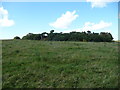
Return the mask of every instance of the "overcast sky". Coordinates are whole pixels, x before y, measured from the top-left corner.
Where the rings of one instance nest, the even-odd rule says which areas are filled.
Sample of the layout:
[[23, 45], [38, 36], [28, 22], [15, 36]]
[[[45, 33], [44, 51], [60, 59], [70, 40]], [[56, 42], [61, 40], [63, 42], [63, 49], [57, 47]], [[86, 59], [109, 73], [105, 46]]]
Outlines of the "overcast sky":
[[87, 1], [81, 2], [4, 2], [0, 3], [0, 39], [11, 39], [17, 36], [23, 37], [25, 35], [29, 33], [35, 33], [50, 32], [50, 30], [54, 29], [56, 33], [57, 32], [68, 32], [75, 31], [80, 32], [89, 30], [93, 32], [110, 32], [113, 36], [116, 41], [118, 38], [118, 2], [102, 2], [106, 0], [96, 0], [100, 2], [95, 2], [95, 0], [86, 0]]

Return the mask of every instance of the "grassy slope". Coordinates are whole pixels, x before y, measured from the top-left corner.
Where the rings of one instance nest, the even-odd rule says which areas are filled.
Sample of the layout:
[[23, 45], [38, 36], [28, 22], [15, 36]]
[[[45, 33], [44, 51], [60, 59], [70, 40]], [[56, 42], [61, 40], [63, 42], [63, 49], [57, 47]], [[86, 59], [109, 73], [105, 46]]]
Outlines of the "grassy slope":
[[118, 81], [118, 47], [117, 43], [108, 43], [82, 42], [60, 42], [40, 41], [20, 40], [12, 40], [8, 41], [3, 41], [3, 88], [5, 87], [26, 88], [46, 88], [44, 87], [50, 88], [55, 87], [60, 88], [64, 87], [67, 88], [78, 87], [82, 88], [107, 87], [117, 87]]

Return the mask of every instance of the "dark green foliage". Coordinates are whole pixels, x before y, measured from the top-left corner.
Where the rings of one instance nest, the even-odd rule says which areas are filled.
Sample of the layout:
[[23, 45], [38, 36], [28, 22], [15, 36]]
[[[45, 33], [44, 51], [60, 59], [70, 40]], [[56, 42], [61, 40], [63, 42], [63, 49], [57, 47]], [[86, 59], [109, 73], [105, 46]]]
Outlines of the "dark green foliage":
[[21, 38], [17, 36], [15, 37], [13, 38], [15, 39], [19, 39]]
[[53, 33], [54, 31], [55, 30], [51, 30], [50, 33]]
[[42, 36], [41, 34], [36, 34], [30, 33], [28, 34], [21, 39], [35, 40], [40, 40]]
[[91, 33], [91, 31], [87, 31], [87, 33], [85, 32], [76, 32], [64, 33], [60, 32], [62, 33], [54, 33], [54, 30], [51, 30], [50, 33], [43, 32], [42, 34], [34, 34], [30, 33], [23, 37], [23, 39], [36, 40], [41, 40], [56, 41], [82, 41], [97, 42], [111, 42], [113, 39], [112, 35], [109, 33], [101, 32], [100, 34], [98, 33], [93, 33], [95, 32]]

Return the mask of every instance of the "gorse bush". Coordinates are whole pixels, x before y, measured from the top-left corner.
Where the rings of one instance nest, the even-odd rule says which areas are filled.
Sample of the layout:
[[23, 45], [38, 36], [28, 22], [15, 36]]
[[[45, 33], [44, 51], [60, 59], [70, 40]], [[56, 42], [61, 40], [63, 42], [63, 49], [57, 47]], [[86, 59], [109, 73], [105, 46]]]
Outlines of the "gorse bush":
[[19, 39], [21, 38], [17, 36], [15, 37], [13, 38], [15, 39]]
[[111, 42], [113, 39], [112, 35], [110, 34], [112, 33], [102, 32], [100, 34], [98, 33], [93, 33], [95, 32], [91, 33], [91, 31], [83, 32], [77, 32], [63, 33], [62, 32], [58, 33], [54, 33], [54, 30], [51, 30], [50, 33], [48, 33], [44, 32], [40, 34], [36, 34], [30, 33], [25, 36], [24, 35], [22, 39], [35, 40], [41, 40], [56, 41], [82, 41], [87, 42], [85, 41], [94, 42], [92, 41], [97, 42]]

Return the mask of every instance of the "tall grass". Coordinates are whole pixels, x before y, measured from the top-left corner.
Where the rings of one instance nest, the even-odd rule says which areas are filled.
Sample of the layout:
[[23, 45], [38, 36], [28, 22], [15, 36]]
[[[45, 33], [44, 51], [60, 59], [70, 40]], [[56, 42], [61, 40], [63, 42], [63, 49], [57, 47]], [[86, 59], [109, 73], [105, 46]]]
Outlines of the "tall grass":
[[21, 40], [10, 40], [8, 41], [3, 41], [2, 47], [3, 49], [3, 54], [2, 52], [3, 58], [3, 62], [2, 66], [3, 70], [3, 88], [96, 88], [101, 87], [114, 88], [118, 87], [118, 44], [114, 42], [110, 43], [104, 42], [95, 43], [97, 42], [74, 42], [46, 41], [41, 41]]

